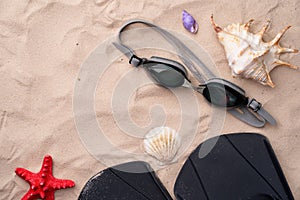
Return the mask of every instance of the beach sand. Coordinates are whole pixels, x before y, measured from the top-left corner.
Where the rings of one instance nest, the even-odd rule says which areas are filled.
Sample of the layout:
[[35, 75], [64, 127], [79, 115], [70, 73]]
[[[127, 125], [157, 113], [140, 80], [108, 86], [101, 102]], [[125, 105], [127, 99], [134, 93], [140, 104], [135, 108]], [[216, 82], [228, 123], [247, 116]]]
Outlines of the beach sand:
[[[177, 0], [157, 1], [136, 0], [132, 1], [110, 0], [99, 1], [75, 0], [28, 0], [24, 1], [10, 0], [1, 0], [0, 5], [0, 127], [0, 200], [20, 199], [29, 188], [27, 183], [15, 174], [15, 168], [22, 167], [34, 172], [39, 172], [44, 155], [51, 154], [54, 161], [53, 172], [55, 177], [75, 180], [75, 188], [57, 191], [55, 195], [56, 199], [77, 199], [82, 188], [89, 178], [107, 166], [88, 152], [79, 136], [74, 119], [73, 100], [75, 84], [81, 79], [78, 75], [85, 60], [99, 45], [116, 34], [121, 25], [129, 19], [141, 18], [186, 36], [201, 46], [209, 53], [221, 76], [237, 84], [246, 90], [248, 95], [259, 100], [278, 122], [277, 126], [268, 125], [260, 129], [247, 125], [228, 114], [218, 133], [214, 134], [241, 132], [258, 132], [268, 137], [274, 149], [295, 198], [300, 200], [300, 125], [299, 121], [300, 111], [299, 99], [300, 71], [279, 67], [273, 70], [271, 75], [276, 87], [272, 88], [262, 85], [250, 80], [232, 78], [225, 54], [210, 23], [210, 17], [213, 12], [217, 24], [224, 27], [233, 22], [246, 22], [250, 19], [256, 19], [251, 29], [255, 32], [269, 19], [273, 22], [263, 38], [270, 41], [284, 26], [293, 25], [281, 40], [282, 46], [300, 49], [300, 11], [299, 13], [300, 1], [259, 0], [245, 1], [195, 1], [185, 2]], [[178, 173], [189, 153], [206, 138], [210, 137], [207, 132], [214, 121], [210, 117], [210, 107], [200, 95], [196, 98], [202, 113], [197, 116], [181, 112], [180, 103], [169, 90], [152, 84], [145, 86], [134, 92], [128, 101], [128, 110], [133, 121], [140, 127], [146, 126], [151, 123], [150, 109], [157, 104], [162, 105], [167, 117], [160, 122], [177, 130], [183, 125], [183, 117], [193, 125], [186, 128], [185, 136], [191, 131], [195, 132], [191, 143], [176, 163], [164, 168], [160, 168], [156, 173], [173, 196], [173, 186]], [[132, 68], [127, 62], [127, 57], [121, 56], [99, 79], [95, 96], [95, 107], [97, 119], [103, 131], [114, 146], [132, 153], [142, 153], [141, 140], [132, 139], [119, 127], [114, 118], [111, 101], [116, 83]], [[195, 36], [184, 29], [181, 22], [181, 13], [184, 8], [198, 20], [199, 30]], [[300, 66], [300, 54], [292, 55], [283, 55], [281, 59]], [[107, 152], [103, 152], [103, 159], [113, 164], [118, 159]], [[156, 121], [160, 121], [160, 116], [156, 116]], [[137, 75], [143, 71], [134, 71]], [[122, 114], [117, 117], [122, 120]], [[151, 51], [146, 55], [151, 55]]]

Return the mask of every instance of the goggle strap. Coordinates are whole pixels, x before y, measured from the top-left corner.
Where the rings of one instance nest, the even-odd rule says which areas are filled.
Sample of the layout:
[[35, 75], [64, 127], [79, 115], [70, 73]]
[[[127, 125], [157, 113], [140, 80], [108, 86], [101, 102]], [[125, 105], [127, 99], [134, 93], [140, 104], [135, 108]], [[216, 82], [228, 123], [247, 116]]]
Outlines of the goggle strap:
[[264, 118], [264, 119], [268, 121], [271, 125], [275, 125], [277, 124], [275, 119], [262, 107], [255, 113], [260, 114], [258, 115]]
[[134, 55], [134, 51], [130, 48], [120, 43], [114, 42], [111, 43], [121, 52], [129, 59]]
[[249, 108], [244, 105], [238, 108], [233, 108], [228, 110], [229, 113], [233, 115], [233, 116], [246, 123], [252, 126], [259, 128], [264, 127], [265, 123], [266, 125], [266, 120], [264, 118], [260, 117], [257, 116], [250, 111], [249, 112]]
[[130, 59], [129, 62], [131, 64], [136, 67], [137, 67], [142, 64], [144, 59], [140, 58], [133, 54]]
[[[232, 114], [233, 116], [246, 123], [252, 126], [260, 128], [261, 127], [262, 127], [268, 122], [273, 125], [276, 125], [276, 121], [262, 106], [262, 104], [254, 99], [249, 99], [247, 104], [242, 106], [238, 108], [233, 108], [228, 110], [228, 112]], [[255, 112], [256, 114], [252, 113]], [[240, 111], [238, 110], [239, 108], [240, 110]]]

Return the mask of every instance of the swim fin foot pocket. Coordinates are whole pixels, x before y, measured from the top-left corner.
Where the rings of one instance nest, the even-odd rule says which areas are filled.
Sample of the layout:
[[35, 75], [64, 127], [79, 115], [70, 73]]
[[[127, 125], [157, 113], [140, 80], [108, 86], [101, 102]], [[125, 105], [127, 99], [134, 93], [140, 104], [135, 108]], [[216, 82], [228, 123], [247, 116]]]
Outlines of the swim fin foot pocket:
[[[174, 188], [174, 194], [177, 200], [294, 200], [294, 199], [274, 152], [267, 138], [261, 135], [253, 133], [236, 133], [234, 134], [222, 135], [207, 140], [198, 146], [188, 158], [184, 164], [177, 178]], [[172, 198], [153, 171], [148, 163], [138, 161], [123, 164], [103, 170], [90, 179], [84, 187], [79, 197], [79, 200], [145, 200], [171, 200]], [[207, 155], [202, 158], [201, 153], [207, 151], [206, 148], [211, 149]]]

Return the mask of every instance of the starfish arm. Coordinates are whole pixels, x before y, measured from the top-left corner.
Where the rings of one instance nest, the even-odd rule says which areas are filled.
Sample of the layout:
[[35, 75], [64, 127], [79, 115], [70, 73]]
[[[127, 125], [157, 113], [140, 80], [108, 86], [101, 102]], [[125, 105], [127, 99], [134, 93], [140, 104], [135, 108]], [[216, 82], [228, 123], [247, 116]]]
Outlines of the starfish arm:
[[54, 193], [56, 191], [47, 191], [46, 197], [45, 200], [54, 200], [54, 196], [55, 198]]
[[30, 179], [30, 178], [35, 174], [23, 168], [16, 168], [15, 172], [18, 176], [22, 178], [28, 182]]
[[62, 179], [58, 179], [54, 178], [51, 182], [51, 184], [54, 190], [55, 189], [61, 189], [70, 188], [75, 186], [75, 183], [71, 180]]
[[52, 174], [52, 170], [53, 162], [52, 157], [50, 155], [46, 155], [44, 158], [42, 165], [41, 171], [51, 174]]
[[21, 200], [34, 200], [38, 198], [38, 197], [36, 194], [35, 195], [33, 190], [29, 190], [22, 198]]
[[45, 197], [45, 192], [42, 190], [40, 190], [39, 193], [40, 196], [43, 200]]

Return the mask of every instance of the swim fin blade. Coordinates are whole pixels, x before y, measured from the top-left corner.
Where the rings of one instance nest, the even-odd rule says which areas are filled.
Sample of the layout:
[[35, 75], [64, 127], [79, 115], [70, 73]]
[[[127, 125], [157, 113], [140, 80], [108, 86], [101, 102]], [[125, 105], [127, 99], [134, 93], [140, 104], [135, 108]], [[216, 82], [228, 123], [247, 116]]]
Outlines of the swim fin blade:
[[130, 200], [173, 200], [148, 163], [140, 161], [136, 161], [123, 164], [108, 168], [100, 172], [91, 178], [86, 184], [81, 192], [78, 200]]
[[[223, 135], [209, 139], [199, 145], [189, 157], [182, 168], [177, 178], [174, 188], [174, 194], [178, 200], [269, 200], [294, 200], [294, 199], [274, 152], [267, 138], [259, 134], [247, 133], [239, 133], [235, 134]], [[201, 156], [202, 152], [208, 152], [205, 156]], [[208, 151], [207, 148], [212, 148]]]

